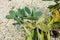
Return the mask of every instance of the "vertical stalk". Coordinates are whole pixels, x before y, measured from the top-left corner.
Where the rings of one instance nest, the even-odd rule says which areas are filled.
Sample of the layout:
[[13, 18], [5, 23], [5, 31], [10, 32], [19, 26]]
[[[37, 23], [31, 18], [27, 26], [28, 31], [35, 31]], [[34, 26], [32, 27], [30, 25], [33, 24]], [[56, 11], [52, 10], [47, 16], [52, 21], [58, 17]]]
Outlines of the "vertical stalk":
[[27, 36], [27, 40], [32, 40], [31, 34], [30, 36]]
[[40, 34], [38, 28], [37, 30], [38, 40], [40, 39], [39, 36], [40, 38]]
[[42, 30], [41, 32], [41, 36], [42, 40], [44, 40], [44, 34]]
[[48, 31], [47, 34], [47, 39], [50, 40], [51, 40], [50, 35], [50, 31]]
[[42, 30], [40, 34], [38, 29], [37, 28], [38, 40], [44, 40], [44, 34]]

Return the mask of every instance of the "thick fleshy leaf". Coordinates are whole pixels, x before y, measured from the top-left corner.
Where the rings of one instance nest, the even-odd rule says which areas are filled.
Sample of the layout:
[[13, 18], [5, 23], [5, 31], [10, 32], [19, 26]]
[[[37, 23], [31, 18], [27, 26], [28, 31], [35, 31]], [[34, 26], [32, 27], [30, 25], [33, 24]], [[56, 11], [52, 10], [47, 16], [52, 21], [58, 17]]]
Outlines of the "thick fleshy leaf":
[[27, 7], [25, 7], [25, 11], [29, 14], [31, 13], [30, 9]]
[[22, 17], [21, 13], [19, 12], [17, 12], [16, 15], [18, 17]]
[[30, 18], [33, 16], [29, 15], [27, 17], [28, 19], [32, 19]]
[[18, 12], [21, 13], [21, 10], [23, 9], [18, 8]]
[[19, 16], [21, 17], [25, 17], [26, 16], [25, 9], [24, 8], [20, 9], [19, 7], [18, 12]]
[[10, 9], [9, 14], [13, 17], [15, 17], [15, 13], [16, 15], [15, 11], [11, 10]]
[[7, 15], [6, 18], [8, 19], [12, 19], [14, 18], [10, 15]]
[[35, 13], [33, 10], [32, 14], [31, 14], [33, 19], [36, 20], [43, 14], [39, 11], [35, 11]]
[[25, 11], [24, 10], [19, 8], [16, 15], [20, 17], [26, 16], [25, 15]]
[[21, 13], [24, 18], [26, 15], [24, 8], [21, 10]]
[[34, 14], [37, 10], [38, 9], [34, 7], [32, 10], [32, 14]]
[[38, 19], [42, 14], [42, 12], [40, 11], [38, 11], [38, 9], [34, 7], [32, 11], [31, 17], [32, 15], [33, 19]]
[[35, 16], [33, 17], [39, 18], [42, 14], [42, 12], [38, 11], [33, 14]]

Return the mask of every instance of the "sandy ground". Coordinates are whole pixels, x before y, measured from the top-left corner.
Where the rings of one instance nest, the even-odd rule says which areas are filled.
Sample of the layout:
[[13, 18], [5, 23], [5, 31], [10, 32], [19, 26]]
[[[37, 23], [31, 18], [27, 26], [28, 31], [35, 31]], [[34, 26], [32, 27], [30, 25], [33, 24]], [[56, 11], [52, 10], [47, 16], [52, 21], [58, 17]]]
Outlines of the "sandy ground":
[[[15, 27], [11, 24], [15, 21], [11, 20], [9, 20], [4, 17], [9, 14], [9, 10], [14, 9], [15, 10], [19, 8], [21, 8], [25, 6], [28, 6], [32, 8], [33, 6], [37, 6], [38, 7], [42, 10], [47, 9], [45, 8], [49, 6], [47, 5], [53, 4], [55, 3], [51, 1], [49, 2], [44, 2], [40, 0], [41, 1], [37, 0], [0, 0], [0, 40], [25, 40], [24, 36], [25, 38], [24, 34], [23, 29], [20, 29], [20, 31], [17, 30], [16, 27]], [[44, 13], [46, 12], [48, 11], [44, 11]]]

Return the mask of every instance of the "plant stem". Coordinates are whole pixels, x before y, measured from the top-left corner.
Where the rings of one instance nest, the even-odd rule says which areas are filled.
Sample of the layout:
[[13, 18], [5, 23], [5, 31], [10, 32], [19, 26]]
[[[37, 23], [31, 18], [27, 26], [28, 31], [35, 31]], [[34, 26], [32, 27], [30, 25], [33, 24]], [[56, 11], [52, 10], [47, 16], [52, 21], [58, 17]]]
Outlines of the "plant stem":
[[40, 35], [38, 28], [37, 30], [38, 38], [38, 40], [44, 40], [44, 34], [42, 30]]
[[47, 34], [47, 39], [50, 40], [50, 31], [48, 31]]
[[32, 40], [32, 37], [31, 36], [27, 36], [27, 40]]
[[42, 30], [41, 32], [42, 40], [44, 40], [44, 34]]

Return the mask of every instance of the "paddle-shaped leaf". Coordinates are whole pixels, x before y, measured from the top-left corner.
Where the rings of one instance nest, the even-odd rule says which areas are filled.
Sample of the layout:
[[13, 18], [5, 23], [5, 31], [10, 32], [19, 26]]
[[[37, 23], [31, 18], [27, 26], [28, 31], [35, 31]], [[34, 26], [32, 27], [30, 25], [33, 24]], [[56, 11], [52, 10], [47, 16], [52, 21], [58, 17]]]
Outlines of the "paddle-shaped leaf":
[[29, 14], [31, 14], [31, 12], [29, 8], [27, 7], [25, 7], [25, 11]]
[[42, 14], [42, 12], [38, 11], [33, 14], [35, 18], [39, 18]]
[[14, 18], [10, 15], [7, 15], [6, 18], [8, 19], [12, 19]]
[[21, 12], [23, 10], [19, 8], [16, 15], [20, 17], [22, 17], [23, 16]]
[[16, 12], [16, 16], [18, 17], [22, 17], [21, 13], [20, 12]]
[[21, 13], [24, 18], [26, 15], [24, 8], [22, 10], [21, 8]]
[[13, 17], [15, 17], [15, 13], [16, 15], [15, 11], [11, 10], [10, 9], [9, 14]]

